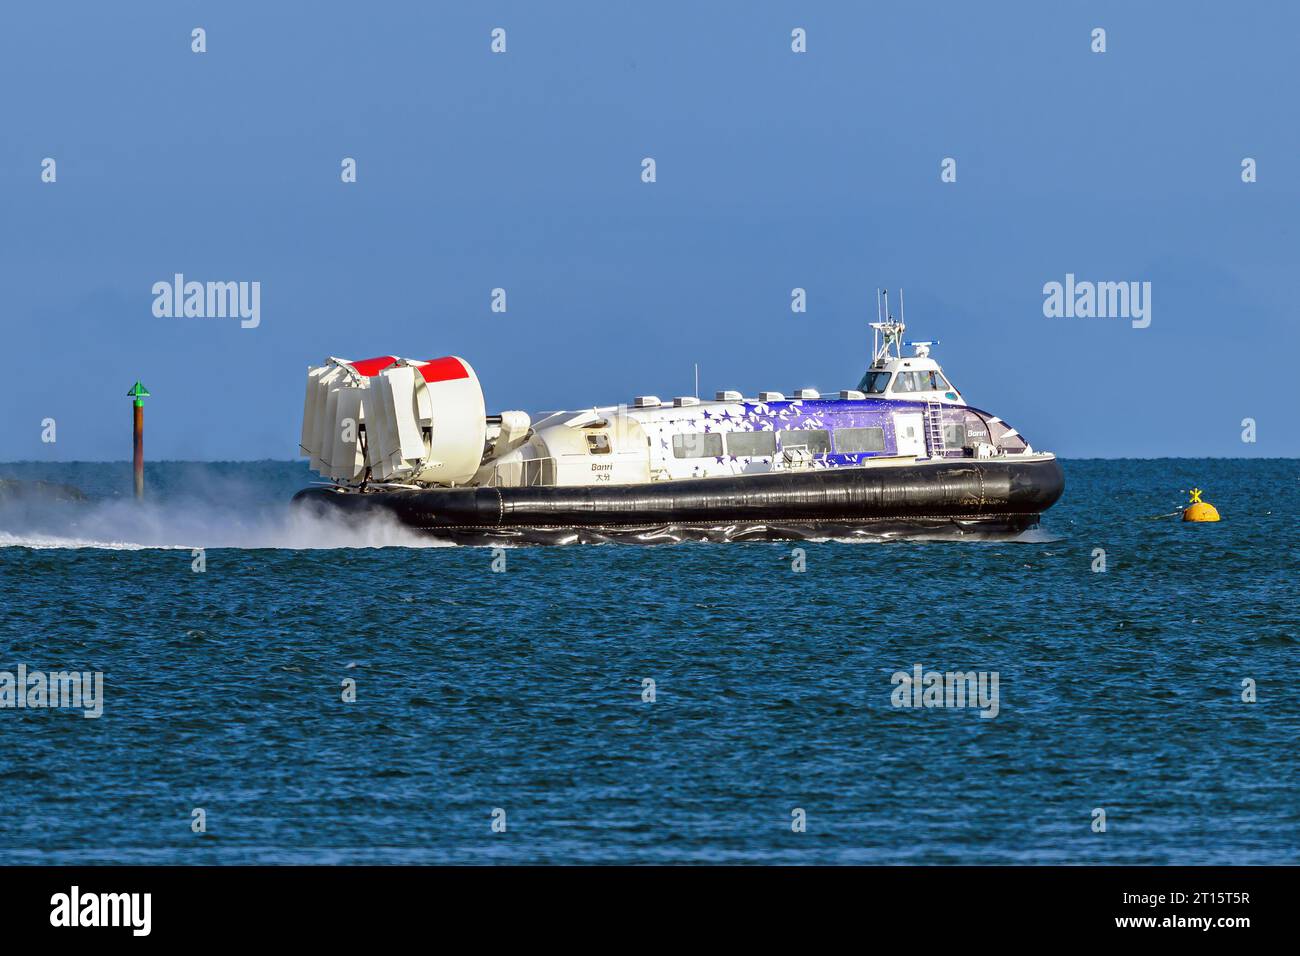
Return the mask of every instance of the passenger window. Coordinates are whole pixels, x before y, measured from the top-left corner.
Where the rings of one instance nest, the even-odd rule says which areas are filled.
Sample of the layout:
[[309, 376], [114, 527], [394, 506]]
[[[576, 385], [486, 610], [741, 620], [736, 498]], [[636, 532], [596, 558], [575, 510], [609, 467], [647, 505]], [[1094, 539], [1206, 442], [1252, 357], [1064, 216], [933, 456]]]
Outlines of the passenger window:
[[587, 449], [590, 454], [608, 454], [612, 451], [608, 434], [596, 433], [598, 434], [586, 434]]
[[754, 432], [731, 432], [727, 434], [726, 442], [729, 455], [736, 456], [774, 456], [776, 452], [776, 437], [774, 432], [766, 431], [756, 431]]
[[828, 430], [784, 430], [780, 432], [782, 448], [804, 447], [812, 456], [823, 456], [829, 453], [830, 449], [829, 434]]
[[686, 434], [674, 434], [673, 439], [673, 452], [675, 458], [692, 458], [721, 457], [723, 453], [723, 442], [721, 433], [690, 433]]
[[966, 425], [959, 423], [944, 423], [943, 428], [945, 446], [955, 449], [963, 447], [967, 444], [966, 435]]
[[835, 444], [836, 452], [840, 454], [846, 454], [872, 452], [881, 452], [885, 450], [883, 427], [864, 427], [862, 428], [843, 428], [835, 430]]

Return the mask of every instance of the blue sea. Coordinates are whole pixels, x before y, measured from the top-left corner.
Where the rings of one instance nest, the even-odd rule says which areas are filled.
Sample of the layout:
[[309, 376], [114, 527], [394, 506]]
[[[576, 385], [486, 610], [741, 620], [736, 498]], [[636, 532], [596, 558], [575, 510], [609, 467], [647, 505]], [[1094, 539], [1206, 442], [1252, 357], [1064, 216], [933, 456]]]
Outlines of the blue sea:
[[[147, 502], [131, 501], [129, 464], [2, 464], [0, 477], [53, 480], [82, 487], [91, 501], [0, 507], [0, 670], [103, 672], [102, 716], [88, 720], [76, 709], [0, 709], [0, 863], [284, 863], [1275, 864], [1300, 862], [1297, 551], [1300, 463], [1294, 460], [1066, 460], [1067, 493], [1036, 530], [1009, 541], [886, 541], [485, 548], [433, 547], [392, 527], [354, 533], [289, 515], [287, 499], [310, 480], [304, 465], [283, 462], [151, 464]], [[996, 672], [999, 707], [895, 707], [895, 673]], [[1220, 524], [1183, 524], [1176, 515], [1194, 485], [1221, 511]]]

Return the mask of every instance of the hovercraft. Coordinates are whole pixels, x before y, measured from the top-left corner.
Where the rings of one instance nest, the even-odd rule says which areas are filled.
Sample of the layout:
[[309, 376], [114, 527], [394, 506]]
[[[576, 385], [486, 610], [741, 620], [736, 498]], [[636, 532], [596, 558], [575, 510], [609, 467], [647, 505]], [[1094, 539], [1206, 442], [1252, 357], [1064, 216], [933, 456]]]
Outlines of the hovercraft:
[[873, 360], [857, 387], [828, 397], [806, 387], [792, 393], [719, 391], [711, 402], [690, 395], [666, 401], [646, 394], [625, 405], [546, 413], [536, 420], [520, 410], [487, 415], [481, 385], [470, 364], [456, 355], [420, 361], [390, 355], [357, 361], [334, 358], [308, 371], [300, 449], [327, 484], [300, 491], [294, 504], [356, 521], [391, 520], [443, 540], [470, 544], [709, 540], [773, 540], [913, 534], [1004, 535], [1026, 531], [1061, 496], [1065, 480], [1055, 454], [1035, 450], [1014, 428], [990, 413], [968, 405], [929, 353], [935, 342], [902, 342], [905, 325], [886, 310], [874, 328]]

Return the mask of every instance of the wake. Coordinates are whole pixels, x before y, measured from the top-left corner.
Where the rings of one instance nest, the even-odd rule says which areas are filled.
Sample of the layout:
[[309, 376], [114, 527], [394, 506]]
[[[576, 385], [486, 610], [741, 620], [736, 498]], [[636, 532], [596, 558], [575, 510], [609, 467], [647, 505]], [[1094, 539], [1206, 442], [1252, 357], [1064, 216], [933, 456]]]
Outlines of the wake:
[[0, 548], [135, 551], [151, 549], [187, 550], [217, 548], [307, 550], [311, 549], [418, 548], [449, 546], [445, 543], [431, 540], [391, 520], [368, 519], [365, 523], [350, 523], [341, 519], [292, 509], [288, 500], [268, 502], [265, 497], [246, 493], [237, 482], [220, 482], [204, 494], [140, 500], [120, 498], [75, 502], [58, 501], [12, 502], [0, 507]]

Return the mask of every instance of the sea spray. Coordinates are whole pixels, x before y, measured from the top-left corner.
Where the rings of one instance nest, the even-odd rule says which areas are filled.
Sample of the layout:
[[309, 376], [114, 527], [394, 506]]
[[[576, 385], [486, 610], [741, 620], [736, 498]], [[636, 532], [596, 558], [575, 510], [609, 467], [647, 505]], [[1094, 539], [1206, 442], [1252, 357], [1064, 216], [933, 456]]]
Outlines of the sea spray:
[[268, 494], [266, 482], [190, 467], [185, 482], [172, 482], [170, 488], [141, 502], [121, 497], [101, 497], [82, 502], [48, 501], [8, 502], [0, 506], [0, 546], [34, 548], [89, 548], [128, 550], [144, 548], [199, 549], [228, 548], [255, 549], [317, 549], [445, 546], [391, 520], [372, 520], [353, 524], [291, 507], [288, 495]]

